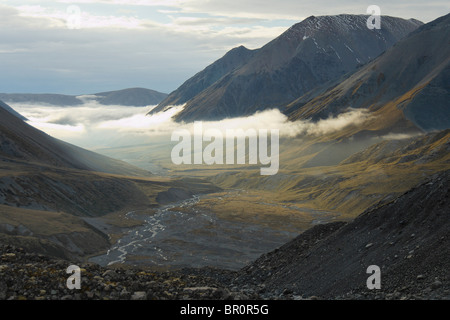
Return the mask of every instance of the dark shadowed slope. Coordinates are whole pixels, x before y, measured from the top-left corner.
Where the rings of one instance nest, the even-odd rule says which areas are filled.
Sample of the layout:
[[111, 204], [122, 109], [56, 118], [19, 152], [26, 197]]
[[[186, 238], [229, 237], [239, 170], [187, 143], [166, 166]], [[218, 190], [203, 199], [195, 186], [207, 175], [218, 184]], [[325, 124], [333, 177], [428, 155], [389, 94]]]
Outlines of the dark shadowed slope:
[[12, 108], [8, 105], [2, 101], [0, 99], [0, 107], [9, 112], [15, 116], [21, 119], [22, 120], [27, 120], [26, 118], [17, 112]]
[[[175, 116], [177, 121], [187, 121], [225, 118], [252, 114], [256, 111], [283, 106], [324, 82], [337, 78], [376, 57], [400, 39], [422, 24], [417, 21], [383, 16], [383, 27], [379, 30], [369, 30], [366, 25], [367, 15], [344, 15], [311, 17], [295, 25], [260, 49], [250, 52], [240, 49], [244, 53], [231, 70], [224, 74], [218, 73], [219, 79], [214, 82], [206, 81], [202, 86], [198, 86], [200, 74], [189, 80], [179, 89], [172, 94], [189, 91], [190, 84], [199, 88], [191, 91], [195, 93], [199, 89], [204, 89], [187, 101], [174, 99], [169, 103], [186, 103], [185, 109]], [[168, 104], [164, 102], [157, 111]]]
[[[348, 224], [340, 222], [317, 226], [305, 232], [291, 242], [268, 254], [261, 256], [256, 262], [242, 270], [239, 281], [260, 281], [265, 284], [268, 291], [283, 291], [287, 289], [305, 297], [315, 295], [328, 298], [362, 295], [371, 293], [386, 298], [414, 297], [431, 298], [437, 295], [449, 297], [450, 280], [448, 270], [450, 263], [450, 170], [434, 176], [429, 180], [385, 205], [372, 207]], [[370, 265], [378, 265], [381, 270], [381, 290], [372, 292], [366, 288], [366, 280], [370, 275], [365, 272]]]
[[292, 120], [312, 118], [317, 119], [339, 114], [350, 108], [368, 108], [375, 117], [370, 124], [365, 123], [365, 129], [374, 130], [408, 128], [414, 127], [425, 131], [446, 129], [450, 127], [450, 45], [450, 15], [446, 15], [419, 28], [376, 59], [352, 74], [338, 81], [331, 87], [306, 94], [289, 105], [286, 110]]

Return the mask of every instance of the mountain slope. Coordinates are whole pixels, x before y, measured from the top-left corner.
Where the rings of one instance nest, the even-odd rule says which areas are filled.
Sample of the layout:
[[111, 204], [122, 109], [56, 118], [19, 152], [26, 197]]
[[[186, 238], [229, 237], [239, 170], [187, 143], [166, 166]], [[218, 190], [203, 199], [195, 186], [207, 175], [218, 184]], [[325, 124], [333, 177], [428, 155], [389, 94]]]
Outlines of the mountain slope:
[[212, 84], [206, 83], [206, 88], [187, 101], [185, 108], [175, 117], [177, 121], [187, 121], [225, 118], [252, 114], [256, 111], [283, 106], [320, 84], [337, 78], [374, 58], [419, 26], [421, 22], [390, 17], [382, 17], [384, 27], [379, 30], [369, 30], [366, 25], [367, 16], [359, 15], [339, 15], [333, 16], [310, 17], [295, 25], [278, 37], [253, 53], [247, 61], [242, 60], [242, 65], [228, 72]]
[[149, 113], [152, 114], [162, 111], [166, 107], [172, 105], [178, 105], [183, 104], [194, 97], [208, 87], [217, 81], [223, 76], [228, 73], [247, 63], [257, 50], [250, 50], [242, 46], [240, 46], [231, 50], [218, 60], [204, 69], [182, 84], [178, 89], [173, 92], [154, 109]]
[[8, 105], [2, 101], [0, 99], [0, 107], [9, 112], [18, 118], [22, 120], [27, 120], [26, 118], [17, 112], [12, 108]]
[[76, 169], [96, 171], [115, 174], [142, 176], [150, 176], [149, 172], [130, 165], [124, 162], [94, 153], [54, 138], [41, 131], [34, 128], [4, 109], [0, 107], [0, 159], [12, 159], [30, 162], [37, 162], [46, 165]]
[[[317, 226], [305, 232], [292, 241], [272, 252], [262, 256], [252, 264], [242, 270], [237, 282], [251, 282], [262, 283], [269, 292], [289, 292], [306, 297], [314, 295], [326, 298], [347, 297], [353, 298], [370, 297], [398, 299], [403, 296], [412, 297], [432, 298], [443, 294], [449, 299], [448, 291], [450, 284], [448, 276], [448, 267], [450, 263], [450, 210], [450, 171], [446, 170], [384, 205], [372, 207], [349, 223], [339, 222]], [[369, 290], [366, 286], [366, 281], [370, 275], [365, 272], [370, 265], [378, 265], [381, 270], [381, 290]]]
[[291, 120], [310, 118], [314, 120], [342, 113], [348, 108], [365, 108], [371, 111], [374, 116], [373, 121], [365, 123], [364, 130], [384, 130], [389, 129], [399, 131], [399, 127], [405, 130], [421, 130], [425, 131], [442, 130], [450, 127], [450, 46], [441, 44], [450, 42], [450, 15], [446, 15], [419, 28], [376, 59], [353, 73], [335, 82], [331, 87], [306, 94], [287, 106], [285, 111]]
[[[295, 204], [300, 207], [334, 212], [342, 219], [353, 218], [377, 202], [390, 200], [426, 179], [432, 174], [450, 169], [450, 129], [400, 140], [374, 140], [370, 146], [358, 152], [352, 151], [353, 154], [344, 159], [340, 160], [339, 150], [350, 147], [345, 144], [336, 147], [334, 152], [327, 152], [327, 146], [314, 145], [310, 146], [303, 140], [293, 139], [280, 143], [280, 170], [275, 176], [261, 176], [258, 170], [250, 167], [218, 172], [210, 178], [212, 182], [224, 189], [233, 190], [239, 189], [264, 194], [273, 201], [285, 205]], [[322, 158], [332, 158], [339, 163], [323, 163]], [[306, 149], [302, 149], [296, 145], [305, 145]], [[270, 202], [263, 198], [259, 201]]]

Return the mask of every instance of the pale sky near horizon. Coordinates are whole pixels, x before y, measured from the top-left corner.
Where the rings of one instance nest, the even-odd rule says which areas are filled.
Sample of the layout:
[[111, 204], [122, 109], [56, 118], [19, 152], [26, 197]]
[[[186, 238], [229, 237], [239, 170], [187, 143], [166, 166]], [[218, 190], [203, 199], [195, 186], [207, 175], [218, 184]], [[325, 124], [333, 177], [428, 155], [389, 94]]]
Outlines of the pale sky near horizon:
[[0, 0], [0, 93], [43, 93], [86, 94], [133, 87], [144, 87], [168, 93], [174, 90], [186, 80], [222, 56], [233, 47], [244, 45], [251, 49], [259, 48], [283, 32], [292, 25], [311, 15], [331, 15], [344, 13], [365, 14], [368, 6], [374, 4], [380, 7], [382, 15], [396, 16], [407, 19], [414, 18], [426, 23], [450, 12], [450, 2], [446, 0], [416, 1], [343, 1], [317, 0], [313, 1], [285, 0], [272, 1], [238, 0], [73, 0], [48, 1], [44, 0]]

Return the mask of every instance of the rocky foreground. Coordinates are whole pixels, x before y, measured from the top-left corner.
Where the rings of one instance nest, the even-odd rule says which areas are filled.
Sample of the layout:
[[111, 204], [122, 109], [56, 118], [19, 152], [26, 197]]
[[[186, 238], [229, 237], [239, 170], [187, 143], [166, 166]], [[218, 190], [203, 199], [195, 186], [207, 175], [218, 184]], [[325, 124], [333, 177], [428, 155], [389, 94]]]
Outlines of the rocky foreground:
[[7, 300], [157, 300], [180, 299], [254, 299], [260, 298], [250, 289], [240, 289], [225, 285], [231, 281], [233, 272], [206, 269], [191, 271], [187, 270], [171, 271], [154, 271], [147, 269], [140, 269], [125, 267], [107, 268], [91, 263], [80, 263], [81, 289], [69, 289], [66, 284], [72, 273], [66, 273], [66, 269], [73, 263], [58, 259], [53, 259], [47, 256], [26, 252], [23, 249], [4, 244], [0, 248], [0, 299]]
[[[341, 299], [450, 300], [450, 290], [450, 175], [449, 171], [433, 176], [430, 180], [388, 203], [368, 210], [350, 223], [336, 222], [313, 227], [278, 249], [263, 255], [253, 263], [238, 271], [231, 271], [208, 268], [164, 271], [147, 268], [136, 268], [124, 265], [105, 267], [90, 263], [79, 263], [81, 277], [79, 289], [69, 289], [66, 284], [70, 275], [66, 271], [72, 262], [30, 252], [18, 247], [5, 244], [0, 244], [0, 300], [194, 300], [313, 299]], [[377, 265], [381, 270], [381, 289], [368, 289], [366, 280], [370, 277], [366, 270], [370, 265]]]

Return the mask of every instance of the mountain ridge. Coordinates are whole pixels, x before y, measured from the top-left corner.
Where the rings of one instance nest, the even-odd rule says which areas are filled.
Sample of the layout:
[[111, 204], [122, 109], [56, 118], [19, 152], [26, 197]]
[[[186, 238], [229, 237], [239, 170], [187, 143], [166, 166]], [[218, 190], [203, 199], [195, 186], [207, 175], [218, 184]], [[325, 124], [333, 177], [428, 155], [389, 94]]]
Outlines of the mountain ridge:
[[223, 76], [240, 66], [251, 58], [257, 50], [250, 50], [241, 45], [228, 51], [224, 56], [190, 78], [182, 84], [179, 88], [168, 95], [166, 99], [159, 103], [157, 107], [150, 111], [149, 114], [153, 114], [164, 110], [165, 107], [172, 105], [177, 105], [185, 103], [218, 80]]
[[[339, 77], [378, 55], [419, 26], [417, 21], [386, 16], [382, 16], [384, 27], [379, 30], [369, 30], [366, 25], [367, 15], [344, 15], [310, 17], [295, 25], [259, 49], [252, 51], [252, 56], [246, 61], [242, 61], [240, 66], [230, 71], [187, 101], [184, 109], [174, 116], [176, 121], [211, 120], [218, 120], [229, 117], [244, 116], [266, 109], [282, 107], [318, 85]], [[180, 87], [168, 96], [179, 94]], [[164, 104], [157, 107], [154, 112], [161, 111]]]
[[132, 166], [124, 162], [101, 155], [81, 148], [55, 138], [31, 126], [5, 109], [0, 108], [0, 159], [7, 159], [11, 158], [23, 161], [36, 162], [48, 165], [71, 168], [76, 169], [98, 171], [107, 173], [128, 175], [147, 176], [151, 175], [150, 172]]
[[26, 121], [27, 119], [16, 111], [11, 107], [2, 101], [0, 99], [0, 107], [9, 112], [18, 118]]
[[[337, 80], [331, 85], [306, 94], [287, 105], [284, 111], [292, 121], [300, 119], [311, 119], [316, 120], [336, 115], [343, 112], [348, 108], [365, 108], [378, 117], [371, 125], [366, 125], [365, 129], [379, 129], [385, 127], [390, 123], [390, 129], [399, 126], [423, 131], [442, 130], [450, 127], [450, 114], [448, 104], [450, 93], [449, 81], [450, 77], [450, 49], [440, 44], [448, 42], [450, 38], [450, 15], [446, 15], [417, 29], [408, 36], [402, 39], [380, 56], [354, 72]], [[429, 112], [429, 105], [432, 100], [434, 112]]]

